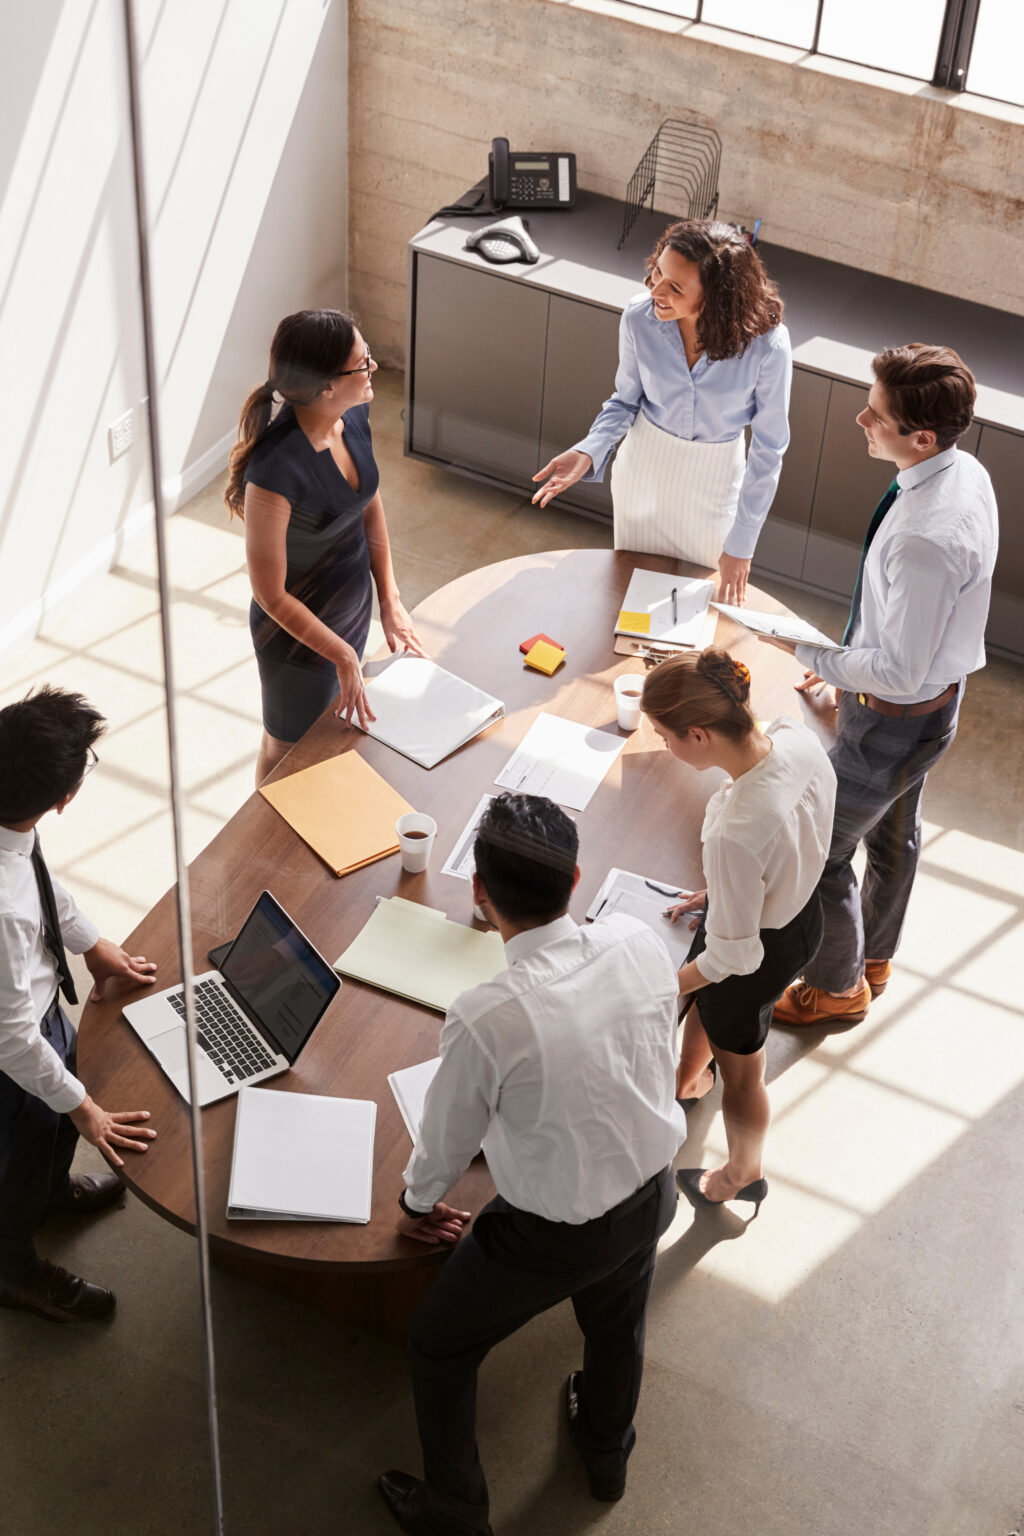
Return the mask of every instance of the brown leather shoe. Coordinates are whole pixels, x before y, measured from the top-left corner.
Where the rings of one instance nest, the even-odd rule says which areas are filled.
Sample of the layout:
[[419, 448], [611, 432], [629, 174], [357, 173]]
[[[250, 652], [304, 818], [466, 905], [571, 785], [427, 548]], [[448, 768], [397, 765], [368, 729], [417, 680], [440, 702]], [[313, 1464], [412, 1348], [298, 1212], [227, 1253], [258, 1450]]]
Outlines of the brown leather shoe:
[[870, 988], [872, 999], [880, 995], [885, 989], [891, 976], [891, 963], [888, 959], [882, 960], [869, 960], [865, 959], [865, 978]]
[[49, 1206], [47, 1214], [90, 1214], [117, 1201], [124, 1192], [124, 1187], [115, 1173], [110, 1170], [96, 1175], [76, 1174], [70, 1176], [67, 1191]]
[[804, 984], [798, 984], [789, 988], [775, 1005], [773, 1013], [773, 1023], [787, 1027], [817, 1027], [830, 1024], [848, 1025], [860, 1022], [865, 1018], [871, 999], [871, 991], [866, 981], [857, 992], [849, 996], [836, 995]]
[[44, 1259], [38, 1273], [24, 1285], [0, 1292], [0, 1305], [10, 1308], [26, 1309], [52, 1320], [76, 1319], [93, 1320], [106, 1316], [114, 1310], [116, 1299], [113, 1292], [89, 1282]]

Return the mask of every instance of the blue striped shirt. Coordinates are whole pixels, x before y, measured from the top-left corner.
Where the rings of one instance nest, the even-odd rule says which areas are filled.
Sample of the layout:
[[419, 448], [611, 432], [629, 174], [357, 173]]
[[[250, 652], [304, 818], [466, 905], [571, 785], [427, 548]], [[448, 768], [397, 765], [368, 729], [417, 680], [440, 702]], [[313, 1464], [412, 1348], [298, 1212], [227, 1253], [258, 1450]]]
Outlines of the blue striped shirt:
[[737, 558], [750, 558], [776, 492], [783, 454], [789, 443], [788, 411], [792, 370], [791, 346], [787, 329], [781, 324], [753, 340], [742, 356], [710, 362], [703, 353], [690, 370], [677, 322], [656, 320], [649, 292], [630, 300], [622, 315], [615, 392], [605, 403], [585, 439], [572, 446], [590, 456], [594, 465], [583, 480], [601, 480], [613, 449], [627, 431], [640, 409], [655, 426], [679, 438], [710, 443], [734, 441], [749, 423], [751, 440], [735, 521], [725, 542], [725, 552]]

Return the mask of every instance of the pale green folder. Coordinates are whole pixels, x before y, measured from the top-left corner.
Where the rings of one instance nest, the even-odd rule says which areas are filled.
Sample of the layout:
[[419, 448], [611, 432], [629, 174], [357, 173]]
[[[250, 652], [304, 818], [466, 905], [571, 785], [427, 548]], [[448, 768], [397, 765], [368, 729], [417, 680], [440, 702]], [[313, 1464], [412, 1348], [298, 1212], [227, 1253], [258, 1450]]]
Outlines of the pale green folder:
[[490, 979], [507, 968], [503, 942], [497, 932], [484, 932], [449, 920], [442, 911], [397, 897], [381, 898], [362, 931], [335, 963], [336, 971], [443, 1012], [460, 992]]

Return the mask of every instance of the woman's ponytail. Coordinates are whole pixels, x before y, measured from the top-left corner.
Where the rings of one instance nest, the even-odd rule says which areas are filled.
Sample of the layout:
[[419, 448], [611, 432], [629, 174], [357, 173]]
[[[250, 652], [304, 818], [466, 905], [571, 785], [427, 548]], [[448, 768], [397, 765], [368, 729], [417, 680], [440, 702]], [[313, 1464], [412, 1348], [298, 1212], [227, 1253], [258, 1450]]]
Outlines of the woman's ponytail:
[[255, 445], [269, 425], [273, 406], [273, 386], [269, 379], [247, 397], [240, 416], [237, 441], [230, 451], [228, 480], [224, 493], [224, 500], [230, 514], [242, 518], [244, 514], [244, 474]]

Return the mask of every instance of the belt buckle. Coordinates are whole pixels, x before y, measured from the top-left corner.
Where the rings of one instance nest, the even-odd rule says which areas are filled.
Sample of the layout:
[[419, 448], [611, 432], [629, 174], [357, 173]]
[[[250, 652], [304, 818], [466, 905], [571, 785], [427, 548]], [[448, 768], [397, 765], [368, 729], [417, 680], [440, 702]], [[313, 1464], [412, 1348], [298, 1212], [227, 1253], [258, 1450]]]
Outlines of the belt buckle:
[[863, 706], [867, 707], [868, 703], [868, 698], [866, 694], [862, 692], [858, 692], [856, 696], [859, 704]]

